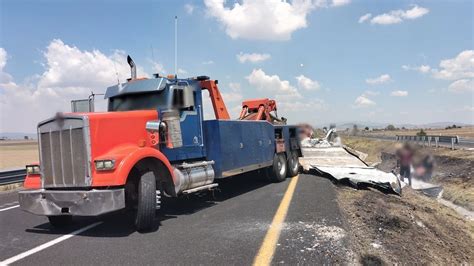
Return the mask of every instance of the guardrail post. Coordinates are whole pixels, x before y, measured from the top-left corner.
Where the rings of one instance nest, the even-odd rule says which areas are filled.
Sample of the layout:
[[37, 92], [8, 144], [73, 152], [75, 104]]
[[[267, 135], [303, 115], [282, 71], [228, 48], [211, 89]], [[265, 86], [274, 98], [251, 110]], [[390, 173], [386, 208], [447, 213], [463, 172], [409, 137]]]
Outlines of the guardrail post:
[[428, 146], [431, 147], [431, 137], [428, 137]]
[[455, 138], [451, 138], [451, 149], [454, 150], [454, 146]]
[[439, 144], [439, 137], [435, 137], [436, 148], [438, 148]]
[[425, 136], [422, 136], [422, 139], [423, 147], [425, 147]]

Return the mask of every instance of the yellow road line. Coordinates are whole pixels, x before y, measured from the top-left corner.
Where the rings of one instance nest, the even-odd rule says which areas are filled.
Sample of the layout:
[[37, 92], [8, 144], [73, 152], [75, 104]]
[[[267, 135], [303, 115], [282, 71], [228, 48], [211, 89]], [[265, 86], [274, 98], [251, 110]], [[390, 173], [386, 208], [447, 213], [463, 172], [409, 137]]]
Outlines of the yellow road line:
[[275, 214], [271, 224], [267, 232], [260, 248], [254, 260], [253, 265], [256, 266], [266, 265], [270, 265], [276, 248], [283, 224], [285, 220], [296, 186], [299, 176], [293, 177], [285, 193]]

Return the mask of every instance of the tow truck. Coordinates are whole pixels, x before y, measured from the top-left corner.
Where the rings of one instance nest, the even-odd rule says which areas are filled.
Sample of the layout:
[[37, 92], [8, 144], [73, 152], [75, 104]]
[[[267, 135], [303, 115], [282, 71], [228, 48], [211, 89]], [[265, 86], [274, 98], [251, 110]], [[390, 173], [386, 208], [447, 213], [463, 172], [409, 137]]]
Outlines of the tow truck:
[[[27, 172], [23, 190], [19, 192], [19, 201], [22, 209], [33, 214], [47, 216], [52, 226], [62, 226], [72, 223], [72, 216], [96, 216], [125, 209], [128, 216], [132, 213], [137, 230], [146, 231], [153, 227], [156, 210], [160, 208], [162, 197], [179, 197], [183, 195], [214, 189], [218, 184], [217, 180], [257, 170], [271, 182], [280, 182], [299, 173], [299, 158], [301, 154], [296, 126], [288, 126], [284, 120], [271, 113], [276, 111], [276, 102], [268, 99], [257, 99], [244, 101], [241, 114], [238, 119], [231, 119], [218, 87], [218, 81], [205, 76], [180, 79], [176, 75], [164, 77], [156, 74], [151, 78], [137, 78], [135, 63], [128, 57], [132, 76], [127, 82], [108, 87], [104, 96], [108, 101], [108, 112], [61, 113], [38, 124], [37, 128], [40, 162], [26, 166]], [[203, 119], [202, 90], [208, 90], [216, 119], [207, 120]]]

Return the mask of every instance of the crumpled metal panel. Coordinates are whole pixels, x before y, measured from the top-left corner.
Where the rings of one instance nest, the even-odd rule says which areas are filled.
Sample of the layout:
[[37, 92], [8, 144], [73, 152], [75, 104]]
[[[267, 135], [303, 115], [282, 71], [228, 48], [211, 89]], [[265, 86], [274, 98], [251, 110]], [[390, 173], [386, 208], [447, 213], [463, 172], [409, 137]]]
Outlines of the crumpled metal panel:
[[356, 186], [362, 183], [369, 184], [373, 186], [381, 187], [381, 188], [395, 192], [397, 194], [401, 194], [401, 185], [396, 175], [392, 173], [387, 173], [372, 167], [333, 167], [317, 166], [313, 166], [314, 169], [322, 174], [326, 174], [331, 176], [339, 181], [347, 181], [351, 183]]
[[302, 148], [303, 157], [300, 159], [300, 163], [305, 171], [315, 171], [322, 175], [328, 175], [339, 181], [347, 181], [356, 186], [360, 184], [367, 184], [391, 191], [397, 194], [401, 194], [401, 185], [398, 178], [395, 174], [384, 172], [372, 167], [370, 167], [357, 156], [341, 146], [333, 146], [329, 147], [310, 148], [308, 147]]
[[300, 160], [300, 163], [304, 169], [304, 170], [308, 170], [314, 166], [322, 166], [345, 167], [366, 167], [367, 165], [357, 157], [349, 153], [342, 147], [326, 147], [324, 148], [302, 148], [302, 152], [303, 156]]

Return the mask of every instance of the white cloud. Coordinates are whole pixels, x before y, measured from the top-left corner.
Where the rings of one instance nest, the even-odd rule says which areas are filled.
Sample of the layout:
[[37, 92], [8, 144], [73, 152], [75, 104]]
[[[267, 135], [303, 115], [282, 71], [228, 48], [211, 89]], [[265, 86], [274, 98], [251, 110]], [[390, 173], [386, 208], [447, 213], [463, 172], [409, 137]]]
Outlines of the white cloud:
[[[39, 80], [38, 87], [49, 88], [60, 88], [89, 87], [89, 89], [102, 89], [106, 86], [116, 81], [115, 69], [117, 69], [121, 81], [125, 81], [125, 79], [130, 77], [130, 72], [129, 67], [126, 62], [126, 54], [122, 51], [116, 51], [109, 57], [97, 50], [89, 51], [82, 51], [76, 47], [66, 45], [60, 40], [53, 40], [49, 45], [44, 55], [47, 68]], [[138, 76], [142, 75], [146, 75], [141, 67], [137, 67]]]
[[5, 67], [7, 60], [7, 53], [4, 48], [1, 48], [0, 46], [0, 71], [3, 71], [4, 66]]
[[414, 5], [412, 8], [406, 11], [402, 14], [402, 17], [408, 19], [415, 19], [423, 16], [429, 13], [429, 9], [417, 6], [418, 5]]
[[368, 98], [364, 95], [361, 95], [356, 98], [354, 102], [355, 107], [362, 108], [368, 107], [376, 105], [376, 103]]
[[474, 113], [474, 106], [464, 106], [463, 110], [466, 111]]
[[319, 99], [308, 99], [304, 101], [288, 101], [284, 99], [277, 99], [277, 107], [279, 111], [279, 114], [283, 114], [291, 112], [295, 112], [306, 111], [310, 110], [313, 111], [319, 111], [327, 109], [327, 105], [323, 100]]
[[195, 7], [191, 4], [186, 4], [185, 3], [184, 8], [187, 14], [192, 15], [194, 11]]
[[392, 96], [399, 97], [404, 97], [408, 96], [408, 91], [396, 90], [397, 91], [392, 91], [390, 95]]
[[313, 5], [318, 8], [322, 8], [337, 7], [343, 6], [348, 4], [352, 1], [350, 0], [313, 0]]
[[422, 65], [418, 67], [418, 71], [422, 73], [426, 73], [430, 72], [431, 68], [430, 66], [426, 65]]
[[[106, 87], [117, 83], [116, 69], [119, 76], [120, 81], [123, 82], [130, 77], [130, 70], [126, 60], [126, 54], [122, 51], [115, 51], [108, 56], [97, 50], [83, 51], [76, 47], [65, 44], [60, 40], [52, 40], [43, 54], [45, 60], [43, 73], [28, 78], [20, 84], [15, 83], [12, 78], [7, 84], [2, 77], [0, 84], [0, 122], [1, 120], [0, 131], [34, 132], [37, 123], [42, 120], [53, 115], [58, 111], [70, 111], [70, 103], [71, 99], [87, 98], [92, 89], [95, 93], [104, 92]], [[97, 97], [98, 110], [105, 110], [105, 101]], [[146, 75], [142, 68], [138, 66], [139, 75]], [[22, 111], [18, 112], [20, 106]]]
[[160, 62], [150, 61], [151, 65], [152, 65], [152, 69], [153, 73], [158, 73], [162, 74], [166, 73], [166, 69], [164, 68], [163, 64], [159, 63]]
[[387, 74], [384, 74], [380, 76], [375, 78], [370, 78], [366, 79], [366, 83], [372, 85], [388, 83], [388, 82], [392, 81], [391, 76]]
[[317, 80], [312, 80], [309, 78], [303, 75], [300, 75], [296, 77], [298, 85], [298, 87], [307, 90], [318, 90], [320, 89], [320, 85]]
[[[11, 76], [3, 70], [7, 63], [8, 57], [6, 50], [0, 47], [0, 89], [7, 87], [15, 86], [15, 85]], [[0, 91], [1, 93], [1, 89]]]
[[429, 73], [431, 71], [431, 67], [428, 65], [412, 66], [406, 65], [402, 65], [402, 69], [406, 70], [410, 70], [417, 71], [421, 73]]
[[214, 64], [214, 61], [213, 60], [210, 60], [202, 62], [203, 65], [209, 65]]
[[177, 73], [183, 75], [188, 73], [185, 69], [179, 68], [178, 69], [177, 71], [179, 72]]
[[461, 79], [459, 80], [453, 82], [453, 83], [449, 85], [448, 90], [451, 92], [457, 93], [474, 92], [474, 79]]
[[[406, 20], [413, 20], [421, 17], [429, 13], [429, 9], [415, 5], [411, 9], [405, 10], [401, 10], [401, 9], [389, 11], [389, 12], [374, 16], [370, 21], [371, 24], [378, 24], [382, 25], [397, 24], [402, 22]], [[364, 19], [362, 19], [366, 14], [359, 19], [360, 24], [361, 23], [368, 20], [370, 16]]]
[[435, 78], [449, 80], [453, 80], [467, 78], [474, 78], [474, 50], [466, 50], [459, 53], [455, 58], [442, 60], [439, 65], [440, 70], [433, 70], [433, 74]]
[[230, 92], [224, 89], [223, 88], [222, 95], [222, 96], [225, 102], [237, 102], [242, 101], [243, 98], [241, 88], [240, 83], [229, 83]]
[[320, 0], [315, 1], [307, 0], [294, 0], [290, 2], [278, 0], [245, 0], [235, 3], [231, 6], [226, 6], [225, 0], [204, 0], [208, 15], [217, 19], [223, 27], [228, 35], [233, 39], [242, 39], [265, 40], [282, 41], [291, 39], [292, 33], [302, 28], [306, 28], [308, 24], [307, 19], [308, 14], [314, 9], [318, 7], [340, 6], [350, 2], [346, 0], [332, 0], [334, 1]]
[[360, 17], [358, 21], [359, 23], [363, 23], [368, 20], [372, 17], [372, 14], [370, 13], [368, 13]]
[[332, 4], [331, 5], [335, 7], [342, 6], [349, 4], [352, 1], [350, 0], [332, 0]]
[[294, 96], [299, 97], [300, 95], [295, 87], [290, 84], [288, 80], [281, 80], [278, 75], [268, 75], [261, 69], [253, 69], [252, 73], [246, 77], [250, 85], [256, 88], [261, 91], [270, 92], [287, 97], [290, 96]]
[[262, 62], [271, 58], [272, 57], [268, 54], [250, 53], [245, 53], [241, 52], [235, 56], [237, 57], [237, 58], [240, 63], [244, 63], [248, 61], [249, 62], [253, 63], [257, 63]]
[[240, 83], [232, 82], [230, 83], [229, 84], [229, 88], [234, 91], [239, 91], [239, 92], [241, 91], [241, 87]]

